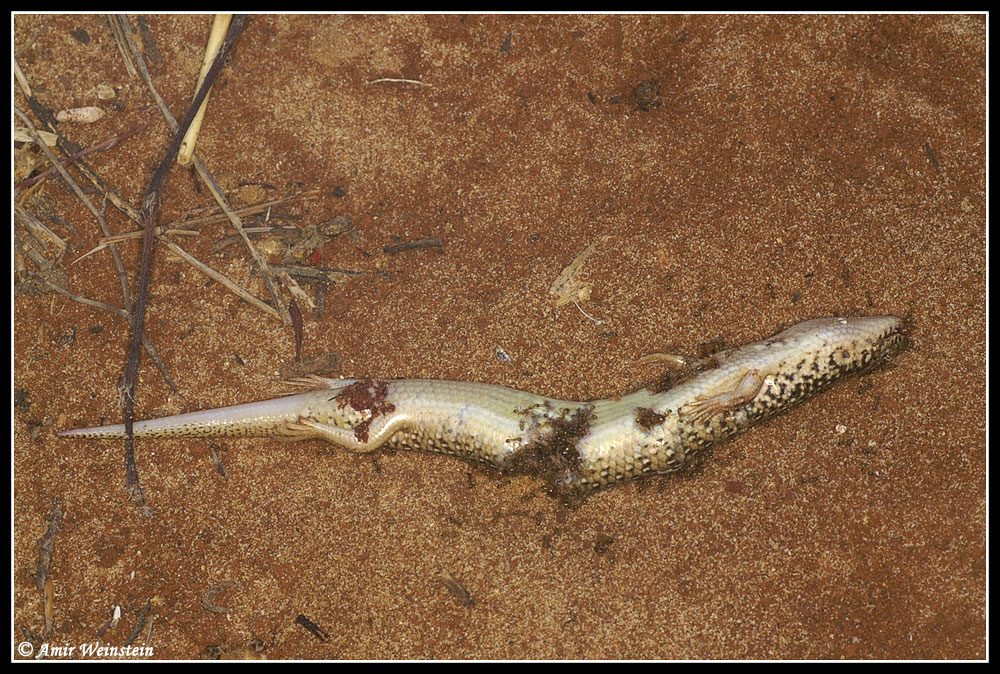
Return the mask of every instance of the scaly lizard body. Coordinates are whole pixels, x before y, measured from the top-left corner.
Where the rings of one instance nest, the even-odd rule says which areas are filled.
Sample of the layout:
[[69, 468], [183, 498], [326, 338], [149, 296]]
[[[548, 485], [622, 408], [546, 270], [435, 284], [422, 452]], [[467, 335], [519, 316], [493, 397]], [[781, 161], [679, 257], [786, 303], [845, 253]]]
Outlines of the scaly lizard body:
[[[379, 448], [416, 449], [449, 454], [506, 471], [541, 475], [555, 492], [566, 494], [586, 492], [646, 474], [678, 470], [696, 453], [794, 405], [842, 377], [867, 370], [893, 357], [903, 345], [902, 321], [892, 316], [818, 319], [798, 324], [768, 339], [720, 352], [700, 363], [698, 374], [666, 391], [642, 389], [621, 398], [586, 402], [562, 401], [491, 384], [435, 380], [309, 379], [315, 390], [270, 400], [135, 422], [134, 437], [279, 436], [298, 439], [321, 437], [352, 452], [369, 452]], [[67, 430], [58, 434], [65, 437], [124, 438], [124, 425]]]

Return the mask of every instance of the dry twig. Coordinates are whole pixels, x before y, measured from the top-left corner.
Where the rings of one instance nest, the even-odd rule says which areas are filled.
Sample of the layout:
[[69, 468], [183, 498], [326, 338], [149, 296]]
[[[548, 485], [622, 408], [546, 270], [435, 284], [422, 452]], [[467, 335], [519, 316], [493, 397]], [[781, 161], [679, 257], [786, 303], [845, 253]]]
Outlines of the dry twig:
[[[267, 263], [249, 239], [238, 216], [233, 212], [213, 177], [198, 155], [194, 154], [192, 160], [195, 168], [219, 205], [243, 239], [244, 244], [255, 263], [262, 272], [262, 276], [270, 294], [272, 302], [281, 315], [285, 324], [291, 323], [287, 307]], [[161, 112], [173, 130], [177, 131], [178, 125], [169, 108], [154, 87], [150, 74], [130, 33], [126, 33], [125, 37], [130, 49], [135, 56], [142, 77]]]
[[156, 222], [163, 185], [167, 172], [177, 155], [183, 136], [194, 117], [209, 88], [216, 78], [242, 30], [246, 16], [240, 15], [234, 18], [228, 35], [188, 111], [162, 161], [152, 177], [143, 202], [142, 219], [144, 230], [142, 263], [138, 280], [132, 338], [124, 380], [124, 422], [126, 433], [125, 449], [126, 485], [129, 495], [142, 509], [147, 516], [151, 516], [143, 495], [135, 462], [133, 428], [135, 417], [135, 401], [140, 347], [144, 330], [143, 324], [149, 288]]
[[45, 535], [39, 539], [39, 562], [35, 580], [36, 588], [42, 590], [49, 579], [55, 537], [60, 529], [63, 514], [60, 499], [54, 498], [52, 504], [52, 508], [47, 529]]

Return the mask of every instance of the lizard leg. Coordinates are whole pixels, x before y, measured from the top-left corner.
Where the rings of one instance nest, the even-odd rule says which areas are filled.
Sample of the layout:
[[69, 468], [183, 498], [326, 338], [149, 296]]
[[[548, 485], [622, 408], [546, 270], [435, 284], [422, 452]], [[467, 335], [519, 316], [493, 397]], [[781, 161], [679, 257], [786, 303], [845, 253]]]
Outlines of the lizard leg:
[[695, 422], [706, 422], [718, 414], [734, 410], [756, 397], [766, 385], [764, 378], [757, 369], [748, 372], [741, 380], [735, 389], [707, 397], [700, 397], [682, 407], [679, 411], [680, 415], [686, 417]]
[[639, 358], [636, 362], [641, 366], [656, 365], [663, 365], [673, 371], [680, 371], [692, 369], [698, 365], [698, 361], [682, 355], [665, 353], [650, 353]]
[[286, 434], [286, 439], [295, 440], [310, 438], [317, 438], [325, 440], [342, 448], [354, 453], [365, 453], [373, 451], [377, 447], [376, 443], [362, 441], [358, 438], [355, 428], [343, 428], [330, 424], [326, 424], [308, 419], [301, 419], [297, 422], [286, 424], [283, 430]]
[[378, 448], [405, 424], [406, 416], [398, 415], [372, 417], [350, 428], [344, 428], [306, 418], [285, 426], [286, 432], [299, 437], [318, 437], [354, 453], [369, 453]]
[[277, 381], [277, 385], [284, 388], [280, 390], [276, 390], [273, 395], [277, 397], [312, 391], [327, 390], [337, 392], [358, 381], [351, 379], [334, 379], [310, 374], [302, 377], [298, 377]]

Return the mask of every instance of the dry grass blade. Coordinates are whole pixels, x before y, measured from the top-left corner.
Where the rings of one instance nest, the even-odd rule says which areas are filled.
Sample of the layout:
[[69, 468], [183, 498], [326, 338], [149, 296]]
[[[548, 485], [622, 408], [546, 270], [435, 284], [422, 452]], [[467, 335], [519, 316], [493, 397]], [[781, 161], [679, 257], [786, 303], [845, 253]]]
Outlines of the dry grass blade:
[[[26, 128], [18, 127], [14, 127], [13, 142], [33, 143], [34, 139], [30, 134]], [[53, 133], [41, 130], [38, 130], [38, 134], [48, 147], [52, 147], [56, 145], [58, 141], [58, 136]]]
[[198, 156], [194, 155], [193, 162], [200, 175], [231, 223], [243, 240], [245, 247], [260, 270], [272, 300], [279, 312], [282, 320], [287, 325], [291, 321], [286, 304], [275, 281], [269, 265], [251, 241], [240, 219], [230, 207], [222, 193], [221, 189]]
[[260, 300], [224, 275], [212, 269], [192, 256], [175, 243], [165, 239], [163, 243], [180, 258], [202, 273], [217, 281], [239, 297], [261, 310], [273, 315], [280, 320], [280, 316], [274, 308]]
[[282, 282], [292, 295], [292, 296], [305, 304], [311, 309], [315, 309], [315, 303], [294, 279], [286, 272], [278, 270], [277, 275]]
[[27, 80], [22, 71], [16, 59], [12, 58], [12, 64], [15, 77], [26, 98], [32, 98], [32, 91]]
[[[285, 205], [294, 201], [313, 198], [319, 194], [319, 190], [313, 189], [290, 196], [263, 202], [240, 209], [231, 211], [240, 218], [267, 211], [275, 206]], [[229, 217], [225, 212], [220, 210], [208, 215], [184, 219], [169, 223], [164, 226], [189, 229], [208, 224], [227, 221]]]
[[[228, 216], [222, 212], [204, 216], [174, 221], [157, 227], [155, 231], [157, 235], [167, 234], [189, 236], [197, 235], [193, 228], [208, 224], [228, 221]], [[318, 190], [312, 190], [292, 196], [265, 202], [234, 211], [237, 216], [242, 217], [263, 212], [276, 205], [286, 204], [296, 200], [310, 198], [318, 193]], [[145, 234], [143, 230], [138, 230], [99, 238], [98, 246], [87, 253], [88, 255], [107, 245], [141, 237]], [[246, 232], [271, 231], [272, 227], [265, 228], [244, 228]]]
[[[36, 140], [43, 152], [78, 197], [94, 215], [104, 235], [110, 235], [110, 230], [102, 214], [85, 195], [54, 154], [39, 137], [36, 129], [30, 119], [22, 112], [15, 107], [14, 112], [25, 124], [30, 133]], [[131, 305], [128, 282], [117, 248], [113, 246], [112, 254], [122, 287], [124, 303], [127, 308]]]
[[383, 83], [399, 83], [412, 84], [427, 87], [433, 87], [432, 84], [418, 80], [402, 78], [379, 78], [365, 82], [369, 85]]
[[109, 27], [123, 61], [125, 67], [130, 79], [135, 79], [138, 75], [135, 64], [126, 43], [125, 32], [123, 29], [122, 22], [127, 20], [124, 16], [111, 14], [107, 16]]
[[[76, 264], [85, 258], [98, 252], [109, 246], [131, 239], [142, 238], [145, 232], [139, 231], [105, 237], [102, 237], [99, 241], [98, 245], [76, 258], [71, 264]], [[187, 230], [164, 229], [164, 226], [155, 228], [155, 233], [158, 237], [163, 234], [169, 234], [185, 236], [198, 236], [200, 233]]]

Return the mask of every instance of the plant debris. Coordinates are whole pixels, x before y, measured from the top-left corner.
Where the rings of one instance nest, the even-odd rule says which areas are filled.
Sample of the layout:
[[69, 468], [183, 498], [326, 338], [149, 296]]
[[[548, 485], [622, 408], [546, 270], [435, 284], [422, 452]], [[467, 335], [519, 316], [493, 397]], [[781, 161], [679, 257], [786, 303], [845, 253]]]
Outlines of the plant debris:
[[592, 286], [584, 282], [581, 278], [583, 265], [590, 256], [594, 253], [598, 246], [611, 238], [609, 235], [604, 235], [589, 246], [581, 253], [566, 267], [562, 271], [553, 283], [548, 292], [556, 298], [555, 305], [559, 307], [571, 302], [578, 304], [589, 300], [592, 290]]

